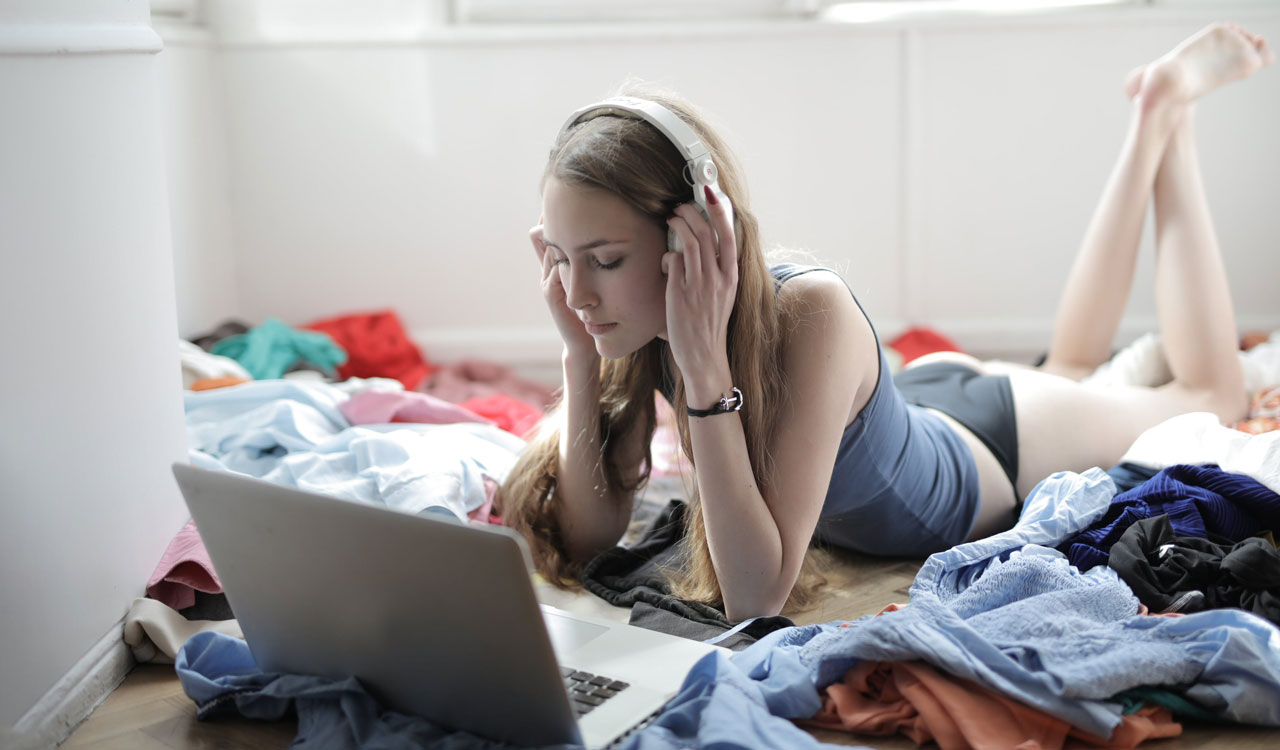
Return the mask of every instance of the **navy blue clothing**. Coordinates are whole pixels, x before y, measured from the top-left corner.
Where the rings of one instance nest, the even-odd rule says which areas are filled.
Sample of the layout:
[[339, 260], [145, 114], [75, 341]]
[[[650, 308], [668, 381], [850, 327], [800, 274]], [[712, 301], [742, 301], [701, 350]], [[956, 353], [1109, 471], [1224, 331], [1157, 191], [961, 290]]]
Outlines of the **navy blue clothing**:
[[1215, 466], [1176, 465], [1163, 470], [1147, 482], [1116, 496], [1105, 514], [1087, 529], [1059, 546], [1071, 563], [1083, 570], [1107, 564], [1111, 549], [1129, 527], [1141, 519], [1168, 514], [1174, 535], [1208, 539], [1211, 534], [1235, 543], [1267, 529], [1280, 529], [1280, 496], [1249, 476], [1224, 472]]

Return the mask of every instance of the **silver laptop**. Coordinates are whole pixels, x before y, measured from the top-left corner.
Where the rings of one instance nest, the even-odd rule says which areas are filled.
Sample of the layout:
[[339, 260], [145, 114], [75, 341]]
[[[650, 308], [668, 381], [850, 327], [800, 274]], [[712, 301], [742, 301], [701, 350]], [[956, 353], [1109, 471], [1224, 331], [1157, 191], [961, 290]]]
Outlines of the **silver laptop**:
[[354, 674], [385, 707], [489, 738], [524, 745], [581, 743], [594, 748], [610, 745], [650, 718], [675, 694], [690, 667], [709, 652], [726, 649], [639, 628], [538, 606], [530, 575], [530, 558], [524, 540], [507, 528], [474, 526], [328, 497], [235, 474], [174, 464], [173, 471], [255, 659], [263, 671], [317, 675], [340, 679]]

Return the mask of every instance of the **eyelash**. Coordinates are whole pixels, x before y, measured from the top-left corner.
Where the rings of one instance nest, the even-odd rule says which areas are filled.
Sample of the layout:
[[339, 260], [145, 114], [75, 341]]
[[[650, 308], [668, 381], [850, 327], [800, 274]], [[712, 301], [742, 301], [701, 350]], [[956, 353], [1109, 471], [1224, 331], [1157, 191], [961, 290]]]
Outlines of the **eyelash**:
[[[610, 263], [605, 264], [594, 258], [591, 259], [594, 266], [603, 270], [609, 270], [614, 269], [621, 265], [624, 259], [620, 258]], [[568, 264], [568, 258], [558, 258], [553, 261], [554, 265]]]

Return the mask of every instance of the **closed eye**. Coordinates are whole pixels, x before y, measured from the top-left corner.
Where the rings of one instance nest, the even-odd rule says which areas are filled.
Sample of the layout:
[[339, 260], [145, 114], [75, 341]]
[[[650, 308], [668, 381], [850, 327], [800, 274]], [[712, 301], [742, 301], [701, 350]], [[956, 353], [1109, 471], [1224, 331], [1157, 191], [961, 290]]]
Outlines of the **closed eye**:
[[[604, 270], [610, 270], [619, 267], [625, 258], [619, 258], [611, 262], [605, 263], [594, 257], [590, 257], [590, 262], [593, 267]], [[567, 265], [570, 260], [566, 257], [559, 257], [553, 259], [553, 265], [557, 266], [562, 265]]]

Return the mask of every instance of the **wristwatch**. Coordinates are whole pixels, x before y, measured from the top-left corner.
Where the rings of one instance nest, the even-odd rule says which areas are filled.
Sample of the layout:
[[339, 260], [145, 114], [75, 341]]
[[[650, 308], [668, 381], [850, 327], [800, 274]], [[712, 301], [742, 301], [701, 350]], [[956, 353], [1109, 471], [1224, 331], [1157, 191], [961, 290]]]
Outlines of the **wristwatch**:
[[737, 412], [742, 408], [744, 401], [741, 391], [736, 387], [732, 387], [731, 392], [723, 394], [718, 402], [708, 409], [695, 409], [687, 406], [687, 412], [690, 417], [704, 417], [726, 413]]

